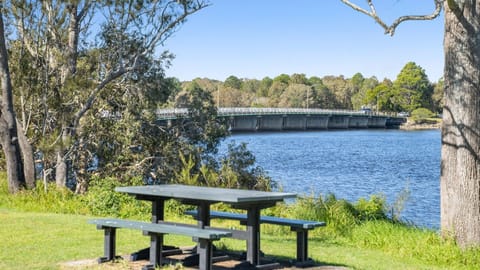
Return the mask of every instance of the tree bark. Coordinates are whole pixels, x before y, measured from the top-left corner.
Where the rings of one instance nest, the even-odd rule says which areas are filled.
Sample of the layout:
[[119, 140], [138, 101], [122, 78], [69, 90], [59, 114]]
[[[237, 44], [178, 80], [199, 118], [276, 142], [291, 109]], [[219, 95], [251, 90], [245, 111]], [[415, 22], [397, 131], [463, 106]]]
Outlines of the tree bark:
[[21, 124], [17, 120], [17, 133], [19, 141], [19, 144], [22, 156], [24, 174], [26, 187], [29, 189], [33, 189], [35, 186], [35, 182], [36, 176], [33, 150], [32, 146], [27, 137], [24, 133], [24, 130]]
[[[0, 110], [0, 143], [4, 152], [6, 160], [7, 174], [9, 192], [14, 193], [18, 192], [25, 184], [25, 180], [21, 155], [21, 151], [17, 131], [16, 116], [13, 107], [13, 94], [8, 63], [8, 57], [5, 40], [4, 32], [3, 15], [0, 13], [0, 83], [2, 92]], [[3, 5], [0, 2], [0, 9], [3, 9]]]
[[445, 104], [443, 112], [442, 145], [441, 178], [441, 228], [444, 235], [453, 237], [461, 247], [467, 247], [480, 244], [480, 87], [480, 20], [476, 14], [480, 14], [480, 1], [459, 1], [447, 0], [445, 4], [445, 35], [444, 39], [445, 61], [444, 77], [445, 81]]

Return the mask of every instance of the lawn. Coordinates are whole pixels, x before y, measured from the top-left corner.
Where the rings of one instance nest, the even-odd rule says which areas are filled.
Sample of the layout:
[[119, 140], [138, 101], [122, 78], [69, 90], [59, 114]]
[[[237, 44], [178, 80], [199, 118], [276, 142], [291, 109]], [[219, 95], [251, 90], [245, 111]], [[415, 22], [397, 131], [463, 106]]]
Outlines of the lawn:
[[[95, 226], [87, 223], [89, 216], [75, 215], [23, 212], [4, 208], [0, 208], [0, 250], [0, 269], [59, 269], [62, 263], [75, 260], [94, 259], [102, 255], [103, 251], [103, 232], [96, 230]], [[309, 247], [310, 256], [316, 261], [326, 264], [344, 266], [353, 269], [479, 269], [479, 265], [461, 265], [457, 262], [437, 264], [417, 257], [409, 257], [400, 252], [395, 252], [390, 249], [382, 250], [382, 248], [361, 248], [350, 242], [339, 239], [323, 239], [319, 237], [312, 236]], [[269, 255], [294, 258], [295, 254], [295, 241], [294, 234], [277, 234], [269, 232], [262, 235], [262, 251]], [[143, 236], [140, 231], [122, 230], [118, 234], [117, 253], [126, 254], [148, 246], [148, 238]], [[167, 236], [166, 243], [182, 246], [194, 245], [189, 239], [184, 237]], [[221, 245], [233, 250], [241, 250], [244, 246], [244, 242], [230, 239], [223, 241]], [[124, 268], [125, 264], [119, 263], [119, 268]]]

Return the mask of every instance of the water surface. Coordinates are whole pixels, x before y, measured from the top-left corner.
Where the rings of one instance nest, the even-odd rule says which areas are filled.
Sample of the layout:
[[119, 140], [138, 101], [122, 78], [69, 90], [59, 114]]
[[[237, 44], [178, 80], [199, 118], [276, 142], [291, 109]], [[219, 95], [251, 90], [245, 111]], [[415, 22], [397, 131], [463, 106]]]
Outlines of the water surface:
[[346, 130], [338, 131], [264, 133], [235, 134], [222, 143], [222, 150], [230, 141], [246, 142], [250, 151], [256, 156], [258, 165], [262, 166], [284, 191], [310, 195], [333, 193], [339, 198], [355, 201], [362, 197], [367, 198], [373, 194], [384, 194], [389, 204], [393, 202], [401, 191], [408, 188], [410, 195], [401, 217], [418, 225], [433, 228], [439, 228], [440, 203], [439, 194], [440, 162], [440, 130], [414, 131], [390, 130]]

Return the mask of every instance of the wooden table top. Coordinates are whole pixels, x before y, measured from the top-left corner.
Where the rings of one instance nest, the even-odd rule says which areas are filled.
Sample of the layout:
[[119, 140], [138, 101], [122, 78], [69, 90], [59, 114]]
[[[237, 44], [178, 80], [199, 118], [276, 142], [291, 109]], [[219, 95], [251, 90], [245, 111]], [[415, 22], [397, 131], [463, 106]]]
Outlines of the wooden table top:
[[165, 185], [157, 185], [135, 186], [119, 187], [115, 188], [116, 191], [126, 193], [133, 195], [150, 197], [169, 198], [183, 200], [218, 202], [222, 202], [232, 204], [237, 204], [271, 202], [281, 201], [288, 198], [295, 198], [296, 194], [292, 193], [276, 192], [268, 192], [252, 190], [229, 189], [225, 188], [204, 187], [181, 185], [173, 185], [167, 184]]

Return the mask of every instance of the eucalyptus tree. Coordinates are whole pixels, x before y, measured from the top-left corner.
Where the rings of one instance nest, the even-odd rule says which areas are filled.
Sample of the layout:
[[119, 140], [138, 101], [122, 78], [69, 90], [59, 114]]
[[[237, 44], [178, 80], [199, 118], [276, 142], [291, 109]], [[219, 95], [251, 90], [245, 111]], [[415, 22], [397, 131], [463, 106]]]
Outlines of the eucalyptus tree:
[[37, 70], [36, 75], [42, 83], [41, 92], [30, 92], [25, 95], [27, 101], [39, 108], [37, 122], [32, 124], [30, 134], [35, 134], [38, 140], [48, 141], [42, 152], [51, 154], [43, 165], [51, 165], [58, 186], [64, 187], [75, 160], [74, 153], [82, 152], [81, 137], [85, 138], [86, 123], [94, 110], [99, 112], [99, 96], [105, 94], [111, 97], [121, 94], [126, 81], [135, 81], [140, 74], [149, 69], [150, 59], [154, 58], [164, 68], [172, 57], [169, 53], [160, 51], [160, 46], [185, 22], [187, 17], [209, 5], [206, 0], [116, 1], [57, 1], [53, 0], [41, 1], [18, 0], [5, 2], [5, 10], [12, 28], [11, 39], [20, 41], [22, 51], [35, 61], [25, 63], [29, 69]]
[[480, 20], [478, 16], [480, 12], [480, 1], [468, 0], [431, 0], [435, 10], [430, 14], [419, 16], [408, 15], [399, 17], [390, 25], [386, 24], [377, 13], [373, 0], [367, 0], [365, 9], [349, 0], [340, 0], [344, 3], [356, 10], [371, 17], [384, 29], [386, 34], [393, 35], [398, 26], [403, 22], [411, 20], [430, 20], [438, 17], [443, 9], [445, 16], [444, 49], [445, 56], [444, 79], [444, 97], [442, 139], [441, 177], [440, 181], [441, 199], [441, 225], [442, 233], [447, 236], [453, 236], [459, 245], [466, 247], [473, 245], [480, 245], [480, 117], [479, 111], [480, 104]]
[[[8, 62], [8, 54], [5, 39], [5, 31], [3, 18], [3, 14], [0, 12], [0, 82], [1, 92], [0, 115], [0, 144], [3, 150], [6, 161], [7, 178], [9, 191], [14, 194], [29, 183], [32, 185], [34, 179], [29, 179], [29, 173], [33, 173], [33, 156], [31, 155], [25, 159], [26, 150], [22, 148], [23, 131], [18, 124], [14, 108], [13, 95], [13, 91]], [[0, 4], [0, 11], [3, 7], [2, 2]]]

